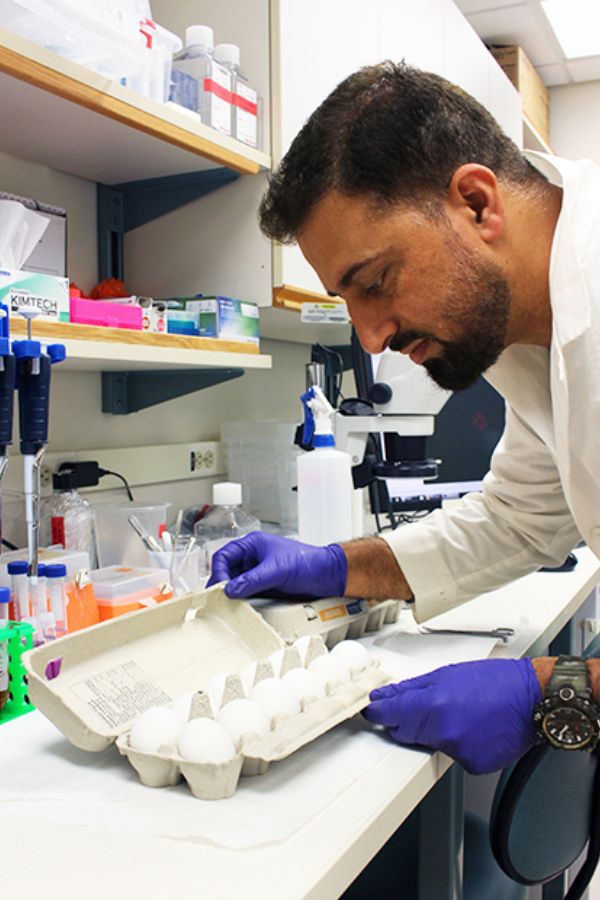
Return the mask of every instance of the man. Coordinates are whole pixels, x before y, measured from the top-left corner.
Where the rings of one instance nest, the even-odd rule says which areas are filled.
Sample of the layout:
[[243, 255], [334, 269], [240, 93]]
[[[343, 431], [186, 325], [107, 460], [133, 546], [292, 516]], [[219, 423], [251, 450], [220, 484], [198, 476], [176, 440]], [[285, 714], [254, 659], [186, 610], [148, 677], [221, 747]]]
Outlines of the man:
[[[386, 63], [359, 71], [341, 83], [308, 120], [273, 177], [261, 205], [261, 227], [268, 236], [282, 242], [297, 242], [330, 294], [344, 297], [362, 346], [372, 354], [388, 349], [409, 354], [442, 387], [460, 391], [483, 374], [507, 400], [506, 427], [480, 494], [467, 495], [459, 504], [387, 535], [319, 549], [257, 533], [227, 546], [213, 558], [213, 581], [226, 580], [230, 597], [246, 597], [274, 590], [285, 596], [350, 595], [413, 600], [416, 620], [423, 620], [545, 565], [558, 565], [582, 536], [600, 556], [600, 435], [595, 426], [600, 399], [600, 356], [595, 343], [600, 314], [600, 170], [588, 161], [576, 163], [521, 153], [479, 103], [439, 77], [401, 65]], [[536, 740], [532, 713], [547, 688], [555, 660], [489, 660], [452, 667], [374, 692], [366, 717], [387, 727], [396, 740], [444, 750], [474, 772], [491, 771], [512, 762]], [[557, 743], [572, 747], [580, 738], [561, 724]], [[600, 663], [589, 667], [595, 700], [600, 702]], [[550, 689], [552, 693], [569, 668], [562, 660]], [[585, 688], [585, 666], [579, 666], [574, 694]]]

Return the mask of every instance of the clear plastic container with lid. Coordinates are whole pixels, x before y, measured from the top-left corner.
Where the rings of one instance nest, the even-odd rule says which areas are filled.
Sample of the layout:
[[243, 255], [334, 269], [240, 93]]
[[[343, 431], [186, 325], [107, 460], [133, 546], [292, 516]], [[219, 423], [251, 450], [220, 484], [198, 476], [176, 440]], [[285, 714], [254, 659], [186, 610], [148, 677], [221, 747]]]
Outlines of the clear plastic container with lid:
[[261, 524], [259, 520], [245, 512], [242, 507], [242, 485], [234, 482], [223, 482], [213, 485], [213, 508], [194, 525], [194, 533], [201, 550], [204, 574], [209, 574], [212, 556], [221, 547], [230, 541], [241, 537], [253, 531], [261, 531]]

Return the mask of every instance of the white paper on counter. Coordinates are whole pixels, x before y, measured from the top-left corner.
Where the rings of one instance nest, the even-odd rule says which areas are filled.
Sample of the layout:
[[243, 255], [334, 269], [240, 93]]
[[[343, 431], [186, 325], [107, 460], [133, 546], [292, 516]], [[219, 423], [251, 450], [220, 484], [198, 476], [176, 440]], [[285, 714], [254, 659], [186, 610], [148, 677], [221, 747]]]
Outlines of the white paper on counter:
[[12, 270], [19, 270], [32, 253], [50, 223], [49, 219], [28, 208], [18, 201], [8, 200], [0, 200], [0, 267]]
[[[128, 835], [162, 837], [172, 840], [241, 849], [281, 842], [312, 820], [340, 794], [386, 756], [399, 750], [383, 730], [372, 727], [359, 714], [279, 762], [272, 763], [266, 775], [242, 778], [233, 797], [219, 801], [203, 801], [193, 797], [186, 784], [157, 789], [145, 787], [125, 758], [113, 747], [99, 754], [76, 749], [41, 713], [33, 712], [16, 721], [2, 726], [0, 746], [0, 829], [9, 828], [12, 815], [46, 821], [50, 829], [58, 823]], [[389, 626], [384, 634], [368, 639], [373, 654], [381, 659], [383, 668], [395, 678], [411, 677], [449, 662], [486, 657], [496, 642], [492, 639], [412, 635]], [[415, 754], [423, 751], [403, 750]]]

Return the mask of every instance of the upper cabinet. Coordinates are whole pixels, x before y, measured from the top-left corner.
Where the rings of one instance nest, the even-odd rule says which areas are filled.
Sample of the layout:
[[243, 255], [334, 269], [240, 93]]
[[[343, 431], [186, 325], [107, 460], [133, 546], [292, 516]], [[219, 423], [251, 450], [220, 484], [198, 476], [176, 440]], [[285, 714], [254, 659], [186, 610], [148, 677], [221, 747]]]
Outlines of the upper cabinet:
[[[303, 124], [317, 106], [340, 81], [360, 67], [387, 59], [404, 60], [412, 65], [442, 75], [457, 84], [481, 102], [495, 117], [509, 136], [522, 147], [522, 124], [519, 95], [452, 0], [357, 0], [302, 0], [271, 0], [272, 107], [271, 112], [273, 165], [277, 165]], [[295, 288], [323, 295], [323, 287], [296, 247], [275, 246], [273, 261], [274, 296], [294, 296]]]

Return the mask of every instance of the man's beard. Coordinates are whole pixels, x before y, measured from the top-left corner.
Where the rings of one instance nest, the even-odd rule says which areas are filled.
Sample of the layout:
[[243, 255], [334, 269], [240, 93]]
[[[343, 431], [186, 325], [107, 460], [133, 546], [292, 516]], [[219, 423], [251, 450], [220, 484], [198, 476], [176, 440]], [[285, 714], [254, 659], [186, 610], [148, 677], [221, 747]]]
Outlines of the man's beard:
[[453, 233], [453, 257], [457, 264], [450, 288], [444, 297], [445, 321], [460, 330], [460, 338], [453, 340], [442, 340], [432, 333], [415, 331], [398, 332], [390, 343], [390, 349], [399, 351], [418, 339], [433, 340], [443, 348], [443, 353], [427, 360], [422, 364], [432, 379], [442, 388], [455, 391], [464, 389], [472, 385], [482, 373], [495, 363], [505, 348], [511, 299], [509, 286], [500, 269], [492, 263], [478, 259]]

